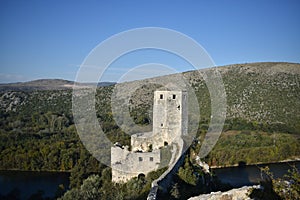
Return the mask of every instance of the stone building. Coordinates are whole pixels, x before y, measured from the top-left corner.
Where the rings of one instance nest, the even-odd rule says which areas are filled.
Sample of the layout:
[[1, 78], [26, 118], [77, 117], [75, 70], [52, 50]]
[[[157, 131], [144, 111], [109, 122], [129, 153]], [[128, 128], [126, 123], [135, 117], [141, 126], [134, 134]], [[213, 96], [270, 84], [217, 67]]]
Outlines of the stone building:
[[182, 140], [181, 136], [187, 135], [187, 126], [188, 122], [187, 107], [187, 92], [183, 91], [171, 91], [164, 90], [162, 91], [154, 91], [153, 118], [153, 128], [152, 132], [138, 133], [131, 136], [131, 146], [132, 152], [127, 149], [116, 146], [111, 148], [112, 181], [117, 182], [125, 182], [132, 178], [141, 174], [145, 175], [150, 172], [160, 168], [162, 163], [162, 149], [167, 147], [174, 143], [175, 141]]

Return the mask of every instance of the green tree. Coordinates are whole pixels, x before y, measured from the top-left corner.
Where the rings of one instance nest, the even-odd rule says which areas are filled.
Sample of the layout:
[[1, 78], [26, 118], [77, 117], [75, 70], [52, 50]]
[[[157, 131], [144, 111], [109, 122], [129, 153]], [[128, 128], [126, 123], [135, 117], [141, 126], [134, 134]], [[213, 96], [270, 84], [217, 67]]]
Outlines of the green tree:
[[101, 195], [100, 190], [101, 183], [99, 175], [92, 175], [87, 178], [87, 179], [83, 181], [83, 183], [80, 188], [80, 191], [82, 195], [83, 199], [84, 200], [90, 200], [101, 199]]
[[195, 174], [194, 175], [194, 171], [192, 165], [189, 160], [189, 159], [188, 155], [185, 159], [185, 161], [184, 166], [179, 168], [178, 175], [180, 178], [181, 179], [185, 182], [191, 185], [195, 185], [194, 186], [197, 184], [197, 178]]
[[263, 182], [262, 180], [261, 184], [263, 187], [263, 189], [252, 189], [249, 191], [249, 195], [251, 198], [267, 200], [267, 199], [271, 199], [294, 200], [300, 200], [300, 176], [299, 172], [295, 166], [282, 178], [274, 178], [273, 174], [270, 171], [268, 167], [266, 167], [261, 169], [261, 173], [263, 177]]
[[175, 183], [172, 187], [171, 191], [170, 192], [171, 197], [175, 199], [179, 199], [180, 198], [180, 194], [179, 187], [178, 183]]

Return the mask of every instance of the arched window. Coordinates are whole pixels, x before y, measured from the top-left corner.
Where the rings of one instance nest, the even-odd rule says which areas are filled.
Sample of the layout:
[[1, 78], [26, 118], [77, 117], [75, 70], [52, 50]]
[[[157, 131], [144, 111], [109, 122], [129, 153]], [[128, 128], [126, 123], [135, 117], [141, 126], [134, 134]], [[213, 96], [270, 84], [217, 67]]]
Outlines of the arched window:
[[145, 174], [141, 173], [139, 174], [138, 175], [138, 179], [145, 179]]

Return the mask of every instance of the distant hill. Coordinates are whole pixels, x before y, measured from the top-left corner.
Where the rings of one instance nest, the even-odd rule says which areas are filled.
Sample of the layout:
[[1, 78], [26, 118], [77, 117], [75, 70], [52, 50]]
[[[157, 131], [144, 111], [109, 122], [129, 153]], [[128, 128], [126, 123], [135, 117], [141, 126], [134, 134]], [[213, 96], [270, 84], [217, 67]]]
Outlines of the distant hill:
[[[61, 90], [72, 89], [73, 85], [74, 85], [74, 81], [70, 81], [61, 79], [41, 79], [37, 80], [26, 82], [11, 83], [5, 84], [0, 84], [0, 91], [25, 91], [44, 90]], [[107, 86], [115, 84], [116, 83], [110, 82], [101, 82], [97, 84], [99, 87], [102, 86]], [[82, 87], [83, 86], [95, 85], [93, 83], [81, 83]]]
[[[271, 62], [258, 63], [238, 64], [219, 67], [217, 68], [222, 77], [227, 97], [227, 119], [241, 119], [259, 124], [274, 124], [287, 126], [292, 128], [300, 133], [300, 64], [293, 63]], [[0, 85], [0, 109], [4, 112], [25, 112], [29, 114], [32, 112], [62, 112], [61, 109], [71, 114], [71, 90], [63, 90], [72, 88], [73, 82], [70, 81], [46, 79], [22, 83]], [[130, 109], [133, 114], [137, 122], [147, 121], [151, 123], [151, 113], [153, 101], [153, 92], [158, 86], [154, 84], [149, 84], [149, 79], [120, 84], [126, 88], [121, 92], [126, 96], [137, 84], [142, 83], [143, 87], [136, 90], [133, 94], [130, 101]], [[201, 112], [201, 119], [208, 121], [210, 118], [210, 103], [209, 92], [202, 77], [194, 71], [183, 72], [183, 75], [193, 87], [198, 98]], [[97, 101], [96, 106], [100, 117], [106, 113], [110, 112], [110, 98], [114, 87], [113, 83], [102, 83], [109, 87], [100, 87], [97, 92], [96, 99]], [[167, 81], [177, 74], [150, 79], [154, 82], [159, 79]]]

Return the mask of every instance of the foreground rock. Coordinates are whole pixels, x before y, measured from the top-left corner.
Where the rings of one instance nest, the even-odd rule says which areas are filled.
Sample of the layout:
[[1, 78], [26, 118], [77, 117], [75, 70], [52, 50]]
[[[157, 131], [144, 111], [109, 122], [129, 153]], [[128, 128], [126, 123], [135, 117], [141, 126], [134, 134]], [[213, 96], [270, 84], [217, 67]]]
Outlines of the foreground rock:
[[189, 198], [189, 200], [249, 200], [251, 199], [247, 194], [249, 190], [249, 189], [254, 188], [258, 189], [262, 187], [260, 185], [256, 185], [254, 186], [246, 186], [239, 188], [234, 189], [224, 192], [213, 192], [209, 194], [205, 194], [195, 197]]

